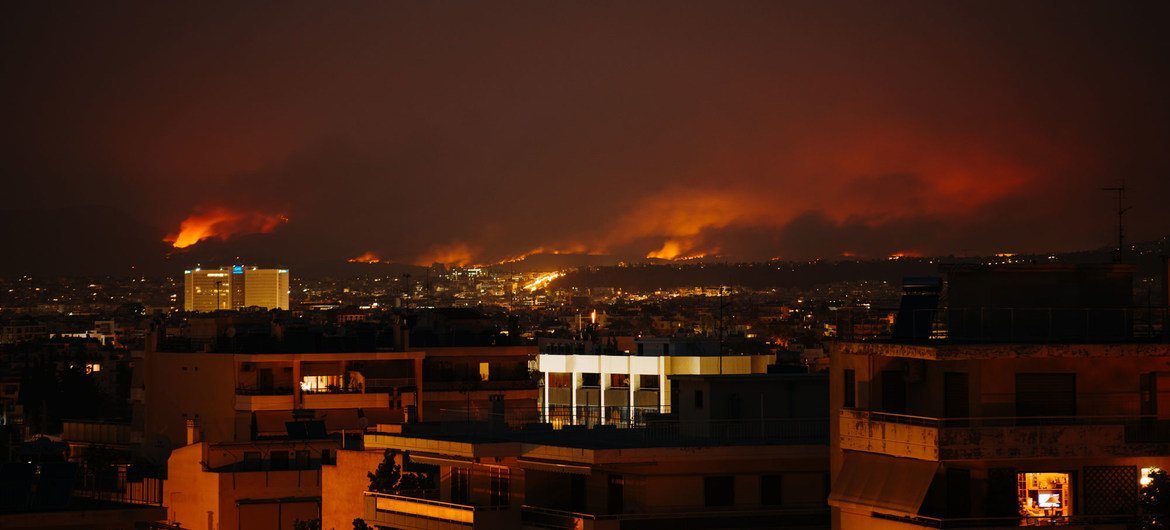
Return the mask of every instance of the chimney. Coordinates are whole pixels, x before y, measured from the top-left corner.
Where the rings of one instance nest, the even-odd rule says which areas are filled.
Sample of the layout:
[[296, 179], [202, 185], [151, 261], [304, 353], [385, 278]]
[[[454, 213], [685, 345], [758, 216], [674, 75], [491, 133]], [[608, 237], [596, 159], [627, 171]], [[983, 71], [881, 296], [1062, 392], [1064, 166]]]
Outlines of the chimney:
[[192, 445], [202, 441], [199, 419], [188, 419], [186, 422], [187, 445]]

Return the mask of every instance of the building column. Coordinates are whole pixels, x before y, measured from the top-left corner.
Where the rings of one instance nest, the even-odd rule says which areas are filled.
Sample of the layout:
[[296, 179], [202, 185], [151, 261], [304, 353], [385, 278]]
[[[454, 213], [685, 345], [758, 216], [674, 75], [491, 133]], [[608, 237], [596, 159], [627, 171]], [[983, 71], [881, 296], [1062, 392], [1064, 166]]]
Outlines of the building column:
[[670, 394], [670, 383], [666, 373], [666, 356], [659, 356], [658, 359], [659, 391], [659, 412], [664, 412], [666, 407], [669, 403], [667, 399]]
[[605, 424], [606, 420], [604, 412], [606, 403], [605, 402], [606, 392], [609, 388], [610, 384], [609, 378], [609, 374], [604, 372], [599, 371], [599, 397], [598, 401], [599, 409], [599, 424]]
[[550, 406], [549, 402], [550, 398], [550, 373], [546, 371], [542, 371], [544, 385], [543, 392], [543, 400], [542, 404], [543, 416], [543, 421], [546, 422], [551, 423], [551, 419], [549, 417]]
[[637, 377], [633, 372], [633, 370], [627, 370], [630, 372], [628, 376], [629, 377], [628, 390], [628, 405], [629, 426], [633, 426], [635, 423], [635, 385], [638, 384]]
[[577, 397], [578, 391], [581, 387], [581, 373], [574, 370], [571, 374], [572, 379], [570, 388], [571, 388], [570, 402], [571, 410], [571, 424], [576, 425], [577, 423], [577, 413], [578, 399]]
[[293, 370], [292, 374], [293, 382], [292, 384], [294, 393], [294, 409], [301, 408], [302, 400], [302, 391], [301, 384], [302, 380], [301, 369], [301, 360], [293, 360]]

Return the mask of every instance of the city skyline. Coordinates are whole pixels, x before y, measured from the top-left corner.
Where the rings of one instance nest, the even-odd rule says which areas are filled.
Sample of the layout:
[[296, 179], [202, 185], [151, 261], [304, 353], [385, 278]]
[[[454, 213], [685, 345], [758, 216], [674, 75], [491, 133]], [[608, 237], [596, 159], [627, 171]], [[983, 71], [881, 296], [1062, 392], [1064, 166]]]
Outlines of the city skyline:
[[171, 270], [203, 261], [227, 262], [247, 249], [246, 261], [296, 264], [367, 258], [400, 263], [488, 264], [539, 251], [672, 259], [715, 254], [739, 261], [855, 256], [1021, 253], [1104, 247], [1116, 243], [1116, 197], [1100, 189], [1126, 184], [1130, 242], [1154, 240], [1170, 232], [1159, 202], [1170, 190], [1167, 53], [1158, 43], [1167, 8], [1149, 4], [903, 4], [793, 3], [457, 6], [364, 4], [340, 10], [317, 4], [172, 6], [9, 3], [3, 6], [3, 98], [8, 122], [0, 168], [8, 187], [0, 239], [24, 255], [4, 266], [6, 273]]

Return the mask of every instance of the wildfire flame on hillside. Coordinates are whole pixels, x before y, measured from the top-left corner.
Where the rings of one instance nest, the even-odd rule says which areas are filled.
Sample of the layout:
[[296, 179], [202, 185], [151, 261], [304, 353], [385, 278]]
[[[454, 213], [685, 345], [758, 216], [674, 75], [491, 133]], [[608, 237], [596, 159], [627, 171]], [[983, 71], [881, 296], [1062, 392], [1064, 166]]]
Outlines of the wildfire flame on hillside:
[[206, 239], [216, 238], [224, 240], [236, 235], [271, 232], [281, 224], [289, 220], [285, 215], [277, 213], [253, 212], [243, 212], [223, 207], [199, 208], [180, 223], [178, 231], [167, 235], [163, 240], [176, 248], [186, 248]]

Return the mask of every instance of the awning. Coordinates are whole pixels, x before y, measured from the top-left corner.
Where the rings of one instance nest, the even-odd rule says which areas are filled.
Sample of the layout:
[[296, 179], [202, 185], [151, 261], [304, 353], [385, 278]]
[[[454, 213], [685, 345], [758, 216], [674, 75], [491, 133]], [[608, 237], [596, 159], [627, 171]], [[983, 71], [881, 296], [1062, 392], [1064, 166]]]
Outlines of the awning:
[[517, 461], [520, 467], [527, 470], [532, 470], [580, 475], [591, 475], [592, 469], [588, 466], [562, 463], [558, 462], [528, 459], [518, 459]]
[[331, 409], [317, 412], [317, 419], [324, 421], [326, 430], [331, 432], [344, 430], [349, 431], [355, 431], [364, 430], [361, 419], [358, 414], [358, 409]]
[[283, 436], [288, 434], [287, 430], [286, 423], [294, 421], [293, 415], [293, 411], [257, 411], [254, 413], [258, 436]]
[[899, 515], [917, 515], [940, 464], [937, 462], [895, 457], [870, 453], [847, 451], [840, 471], [832, 484], [832, 491], [829, 497], [829, 504], [836, 507], [846, 504], [859, 505], [867, 508], [893, 512]]
[[439, 455], [431, 455], [415, 453], [410, 453], [409, 460], [414, 463], [426, 464], [440, 466], [446, 466], [462, 468], [471, 468], [475, 464], [470, 460], [462, 459], [455, 457], [451, 457]]

